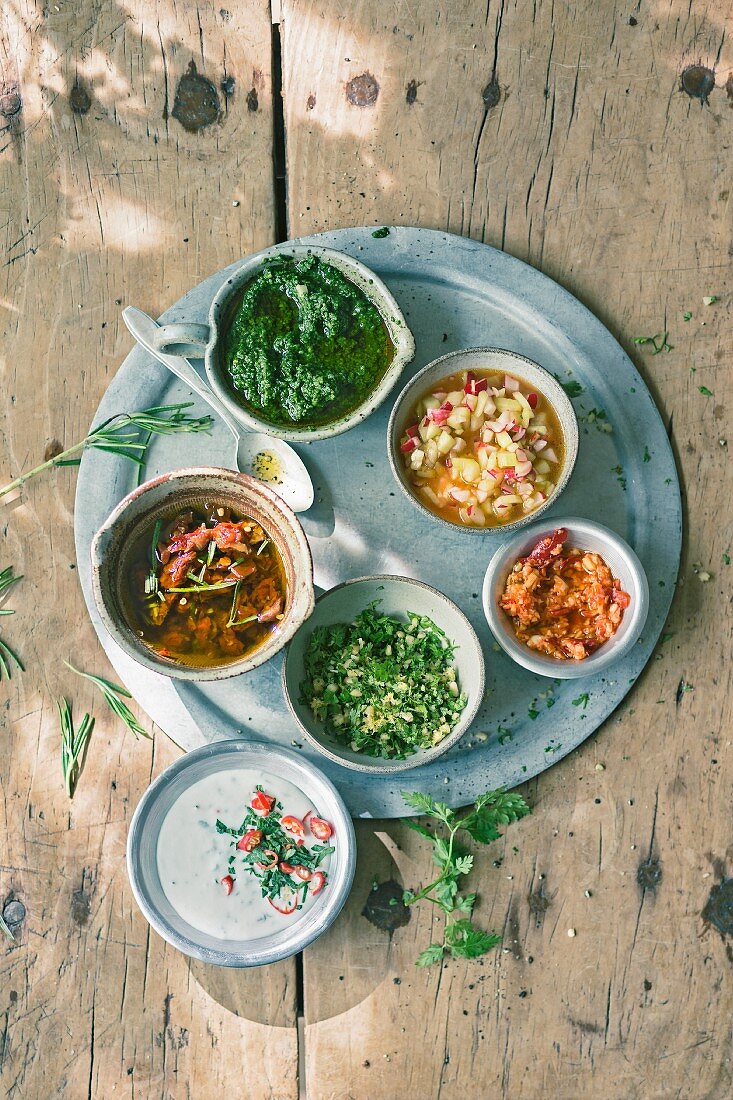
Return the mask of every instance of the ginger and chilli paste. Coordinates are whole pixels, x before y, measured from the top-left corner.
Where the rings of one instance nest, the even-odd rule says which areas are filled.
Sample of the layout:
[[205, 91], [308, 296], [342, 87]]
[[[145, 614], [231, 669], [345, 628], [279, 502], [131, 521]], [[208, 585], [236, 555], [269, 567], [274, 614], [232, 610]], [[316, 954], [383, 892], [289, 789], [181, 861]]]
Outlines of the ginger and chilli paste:
[[213, 666], [234, 661], [257, 650], [278, 629], [286, 607], [286, 583], [283, 565], [275, 544], [257, 521], [234, 514], [229, 507], [206, 503], [202, 508], [185, 511], [168, 521], [160, 520], [138, 541], [126, 579], [128, 603], [133, 611], [131, 624], [143, 642], [160, 655], [194, 666]]
[[250, 769], [229, 769], [200, 778], [173, 803], [161, 826], [157, 844], [157, 866], [164, 893], [175, 910], [194, 927], [220, 939], [235, 940], [257, 939], [287, 926], [328, 887], [328, 862], [337, 842], [332, 824], [322, 817], [304, 792], [284, 779]]
[[441, 629], [427, 617], [409, 613], [406, 622], [378, 611], [378, 601], [367, 606], [352, 622], [316, 628], [309, 639], [305, 657], [306, 677], [300, 686], [301, 698], [328, 734], [357, 752], [401, 760], [418, 750], [430, 748], [447, 736], [457, 723], [468, 699], [462, 692], [452, 662], [454, 648]]
[[235, 395], [256, 414], [277, 426], [316, 427], [338, 420], [359, 405], [376, 387], [392, 361], [395, 349], [380, 313], [370, 299], [336, 267], [312, 255], [299, 259], [273, 259], [247, 284], [223, 340], [222, 364]]
[[507, 579], [499, 604], [511, 618], [517, 639], [532, 649], [560, 660], [583, 660], [614, 635], [631, 600], [600, 554], [566, 546], [568, 531], [561, 528], [542, 538], [527, 556], [517, 561]]
[[399, 444], [407, 476], [420, 502], [444, 519], [462, 526], [482, 528], [503, 525], [534, 512], [555, 490], [564, 462], [564, 439], [559, 418], [545, 396], [520, 379], [502, 374], [462, 372], [441, 379], [416, 403]]

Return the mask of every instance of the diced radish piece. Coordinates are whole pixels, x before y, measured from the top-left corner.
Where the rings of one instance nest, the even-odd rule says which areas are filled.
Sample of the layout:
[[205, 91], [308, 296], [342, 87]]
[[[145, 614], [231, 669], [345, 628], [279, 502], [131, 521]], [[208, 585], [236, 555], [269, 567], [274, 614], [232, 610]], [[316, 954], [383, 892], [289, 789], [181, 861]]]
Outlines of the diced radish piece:
[[528, 403], [532, 409], [536, 409], [538, 402], [538, 395], [535, 393], [529, 393], [526, 398]]
[[438, 437], [443, 429], [439, 423], [431, 423], [425, 431], [425, 437], [424, 442], [432, 440]]
[[551, 447], [546, 447], [544, 454], [544, 458], [550, 462], [556, 463], [558, 462], [558, 458], [553, 448]]
[[411, 469], [418, 470], [423, 463], [425, 456], [424, 450], [416, 449], [412, 454], [410, 458]]
[[492, 507], [495, 514], [500, 518], [505, 518], [510, 513], [512, 506], [510, 502], [505, 498], [499, 498], [493, 502]]
[[464, 399], [463, 404], [474, 412], [476, 409], [478, 399], [475, 395], [471, 393], [467, 393]]
[[439, 507], [440, 503], [439, 499], [433, 490], [428, 486], [424, 485], [420, 488], [423, 494], [434, 506]]
[[451, 392], [447, 394], [446, 401], [450, 403], [453, 406], [459, 406], [463, 400], [464, 394], [462, 390], [451, 391]]
[[440, 407], [441, 401], [438, 396], [439, 395], [434, 394], [425, 398], [423, 402], [424, 408], [429, 411]]
[[443, 429], [436, 440], [438, 451], [441, 455], [445, 455], [450, 451], [454, 441], [453, 437], [450, 432]]
[[521, 448], [517, 447], [514, 452], [519, 462], [527, 462], [527, 457], [525, 451]]
[[406, 433], [409, 438], [414, 438], [418, 433], [418, 424], [416, 423], [406, 429]]
[[452, 453], [456, 455], [461, 453], [465, 450], [467, 445], [465, 440], [461, 438], [456, 438], [453, 444], [452, 449]]
[[457, 487], [454, 487], [449, 490], [449, 496], [457, 502], [464, 503], [469, 500], [471, 495], [469, 489], [461, 489]]
[[508, 392], [514, 392], [520, 388], [519, 382], [515, 379], [505, 374], [504, 381], [504, 389]]
[[518, 478], [525, 478], [532, 470], [532, 463], [528, 461], [518, 463], [515, 467], [515, 473]]
[[405, 442], [401, 444], [400, 449], [402, 452], [407, 453], [414, 451], [417, 446], [416, 440], [412, 436], [405, 441]]
[[512, 421], [511, 416], [506, 412], [502, 412], [496, 420], [487, 422], [486, 426], [493, 432], [498, 433], [504, 430]]
[[481, 489], [477, 489], [476, 493], [476, 497], [479, 504], [483, 504], [488, 499], [489, 493], [486, 491]]
[[517, 491], [524, 501], [525, 500], [531, 497], [533, 492], [533, 487], [531, 483], [526, 480], [517, 486]]
[[526, 427], [522, 426], [512, 433], [513, 438], [515, 441], [520, 440], [525, 436], [526, 432]]
[[533, 449], [538, 453], [547, 447], [547, 441], [542, 438], [537, 438], [535, 442], [533, 442]]

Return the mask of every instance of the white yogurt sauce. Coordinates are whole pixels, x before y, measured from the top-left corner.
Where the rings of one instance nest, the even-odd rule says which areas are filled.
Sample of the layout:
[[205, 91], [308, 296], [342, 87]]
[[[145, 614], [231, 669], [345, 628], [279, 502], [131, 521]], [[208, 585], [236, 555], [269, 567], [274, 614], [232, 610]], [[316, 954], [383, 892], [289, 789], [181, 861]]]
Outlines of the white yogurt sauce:
[[[242, 822], [257, 784], [284, 806], [282, 812], [302, 819], [310, 809], [317, 813], [312, 803], [300, 789], [284, 779], [250, 769], [231, 769], [213, 774], [196, 782], [174, 802], [163, 821], [157, 843], [157, 867], [162, 888], [169, 902], [185, 921], [201, 931], [223, 940], [249, 940], [264, 937], [294, 924], [311, 905], [322, 899], [308, 894], [302, 909], [290, 915], [279, 914], [262, 895], [258, 880], [237, 861], [235, 865], [236, 879], [233, 892], [228, 896], [220, 881], [228, 872], [228, 858], [233, 851], [231, 835], [216, 833], [216, 819], [237, 829]], [[306, 834], [306, 843], [309, 848], [319, 841]], [[321, 865], [327, 871], [328, 858]]]

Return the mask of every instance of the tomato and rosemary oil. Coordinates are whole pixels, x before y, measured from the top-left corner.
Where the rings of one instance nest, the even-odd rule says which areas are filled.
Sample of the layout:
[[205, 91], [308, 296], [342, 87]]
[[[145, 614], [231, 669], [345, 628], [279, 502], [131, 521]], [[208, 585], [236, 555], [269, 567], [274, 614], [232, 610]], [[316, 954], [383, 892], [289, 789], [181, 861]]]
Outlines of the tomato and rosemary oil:
[[127, 614], [140, 639], [158, 654], [191, 666], [210, 667], [234, 661], [255, 651], [278, 629], [285, 610], [287, 591], [284, 567], [276, 546], [261, 525], [253, 519], [235, 513], [229, 507], [213, 502], [161, 519], [144, 532], [133, 547], [125, 575]]
[[320, 867], [336, 849], [328, 842], [335, 833], [331, 824], [309, 811], [302, 819], [284, 812], [284, 805], [258, 785], [241, 823], [232, 827], [217, 818], [216, 831], [231, 836], [231, 850], [228, 856], [226, 873], [219, 880], [226, 896], [235, 891], [238, 874], [248, 874], [257, 879], [262, 897], [277, 911], [287, 915], [302, 909], [307, 897], [319, 894], [327, 885], [327, 873]]

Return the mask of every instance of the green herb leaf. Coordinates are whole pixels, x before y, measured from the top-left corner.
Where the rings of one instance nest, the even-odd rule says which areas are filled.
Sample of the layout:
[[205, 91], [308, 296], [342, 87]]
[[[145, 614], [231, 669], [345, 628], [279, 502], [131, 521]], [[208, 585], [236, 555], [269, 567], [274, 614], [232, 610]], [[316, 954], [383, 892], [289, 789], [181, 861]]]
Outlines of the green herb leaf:
[[423, 968], [434, 964], [441, 961], [443, 957], [445, 949], [444, 944], [433, 943], [419, 955], [416, 961], [417, 966]]
[[585, 709], [588, 703], [589, 699], [589, 693], [581, 693], [577, 698], [572, 700], [572, 706], [582, 706], [583, 709]]
[[69, 798], [73, 797], [84, 762], [89, 741], [96, 720], [88, 714], [84, 714], [78, 729], [74, 728], [71, 704], [64, 698], [57, 702], [61, 731], [61, 752], [62, 772], [66, 791]]
[[1, 912], [0, 915], [0, 931], [6, 938], [12, 942], [15, 942], [15, 938], [13, 933], [5, 921]]
[[142, 737], [150, 740], [151, 736], [140, 724], [132, 712], [121, 697], [132, 698], [131, 694], [124, 688], [98, 676], [81, 671], [68, 662], [64, 661], [68, 668], [78, 675], [86, 679], [98, 687], [111, 710], [130, 730], [136, 738]]
[[713, 397], [714, 395], [712, 391], [707, 387], [703, 385], [699, 385], [698, 389], [701, 394], [707, 397]]

